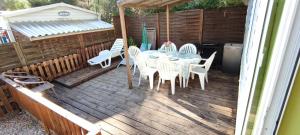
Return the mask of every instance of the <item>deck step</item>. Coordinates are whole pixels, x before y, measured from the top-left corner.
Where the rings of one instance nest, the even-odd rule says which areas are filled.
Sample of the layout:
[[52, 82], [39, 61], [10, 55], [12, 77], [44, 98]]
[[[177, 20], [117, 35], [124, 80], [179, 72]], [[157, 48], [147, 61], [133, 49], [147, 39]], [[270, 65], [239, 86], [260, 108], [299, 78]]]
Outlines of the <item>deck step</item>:
[[85, 68], [78, 70], [69, 74], [58, 78], [54, 80], [56, 82], [66, 87], [71, 88], [72, 88], [81, 84], [94, 78], [111, 70], [116, 68], [118, 66], [119, 62], [113, 62], [110, 67], [104, 68], [102, 68], [98, 65], [93, 66], [89, 66]]

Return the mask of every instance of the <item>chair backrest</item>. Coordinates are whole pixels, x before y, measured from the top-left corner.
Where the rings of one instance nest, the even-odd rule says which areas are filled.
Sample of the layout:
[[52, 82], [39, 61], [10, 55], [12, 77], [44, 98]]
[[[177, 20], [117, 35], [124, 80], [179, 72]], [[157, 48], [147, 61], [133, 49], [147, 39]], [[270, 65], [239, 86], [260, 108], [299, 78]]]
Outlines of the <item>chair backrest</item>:
[[133, 59], [135, 60], [138, 55], [138, 53], [139, 55], [141, 51], [138, 47], [134, 46], [130, 46], [128, 50], [129, 56]]
[[146, 60], [145, 56], [140, 53], [136, 56], [136, 62], [138, 63], [136, 63], [141, 74], [146, 74], [144, 73], [148, 71], [146, 71], [147, 66], [146, 61], [144, 60]]
[[208, 72], [210, 68], [215, 56], [217, 52], [214, 52], [205, 62], [204, 64], [206, 72], [207, 70]]
[[120, 55], [120, 53], [124, 46], [124, 43], [122, 38], [117, 38], [119, 39], [116, 39], [110, 50], [112, 53], [112, 57], [116, 57], [116, 56]]
[[165, 42], [161, 47], [160, 50], [163, 50], [167, 52], [176, 52], [177, 50], [177, 48], [175, 44], [173, 43], [172, 43], [167, 46]]
[[190, 43], [188, 43], [186, 44], [181, 47], [180, 46], [179, 53], [188, 54], [196, 54], [197, 53], [197, 49], [195, 45]]
[[108, 50], [104, 50], [100, 52], [99, 51], [99, 55], [105, 56], [106, 57], [110, 57], [111, 56], [111, 52]]
[[178, 65], [167, 60], [159, 60], [157, 65], [157, 69], [159, 73], [159, 76], [163, 79], [167, 79], [165, 80], [172, 79], [170, 78], [175, 76], [173, 76], [174, 74], [175, 73], [179, 71], [178, 69]]

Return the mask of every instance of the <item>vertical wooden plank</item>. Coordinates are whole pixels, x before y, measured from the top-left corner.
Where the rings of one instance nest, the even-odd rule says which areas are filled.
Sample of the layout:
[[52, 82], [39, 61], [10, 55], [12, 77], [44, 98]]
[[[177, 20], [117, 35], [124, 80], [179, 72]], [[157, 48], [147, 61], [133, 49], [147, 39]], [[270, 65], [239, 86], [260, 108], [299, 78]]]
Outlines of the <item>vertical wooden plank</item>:
[[66, 74], [67, 72], [67, 71], [64, 60], [61, 56], [59, 59], [59, 63], [60, 62], [63, 73]]
[[72, 72], [72, 70], [70, 64], [69, 57], [68, 56], [64, 56], [64, 60], [66, 64], [67, 68], [67, 72]]
[[73, 54], [73, 56], [75, 64], [75, 68], [78, 69], [79, 69], [80, 66], [79, 65], [78, 54]]
[[72, 71], [76, 70], [74, 59], [73, 55], [69, 55], [70, 64], [71, 64]]
[[157, 49], [161, 47], [160, 42], [160, 17], [158, 12], [156, 16], [157, 18], [156, 26], [158, 27], [156, 27], [157, 31], [157, 46], [155, 47], [158, 47], [154, 49]]
[[170, 21], [169, 10], [169, 5], [167, 5], [166, 8], [166, 17], [167, 31], [167, 40], [170, 41], [170, 24], [169, 19]]
[[40, 74], [43, 79], [47, 79], [47, 78], [44, 72], [42, 65], [39, 63], [37, 67], [38, 67], [38, 70]]
[[126, 62], [127, 71], [128, 81], [128, 85], [129, 89], [132, 89], [132, 79], [129, 61], [128, 49], [127, 36], [126, 30], [125, 17], [124, 9], [123, 7], [119, 7], [120, 17], [121, 22], [122, 34], [124, 45], [125, 56]]
[[84, 37], [83, 39], [83, 34], [79, 34], [78, 37], [79, 42], [81, 49], [85, 48]]
[[28, 73], [30, 73], [29, 68], [27, 66], [23, 66], [23, 70]]
[[88, 48], [85, 48], [86, 59], [84, 60], [86, 61], [91, 58], [89, 56], [89, 52]]
[[89, 58], [93, 58], [93, 48], [91, 47], [89, 47]]
[[37, 68], [36, 65], [32, 64], [31, 66], [30, 64], [30, 68], [32, 72], [35, 76], [39, 76], [39, 75], [36, 69]]
[[51, 72], [52, 76], [52, 80], [53, 79], [57, 77], [57, 75], [55, 67], [55, 62], [54, 64], [53, 60], [49, 60], [48, 62]]
[[62, 68], [60, 64], [59, 59], [54, 59], [55, 66], [57, 70], [58, 76], [61, 76], [63, 73]]
[[53, 77], [51, 71], [50, 73], [49, 65], [49, 61], [44, 61], [42, 64], [45, 70], [45, 73], [47, 77], [47, 80], [51, 80], [55, 77]]
[[203, 9], [200, 9], [199, 13], [200, 11], [200, 18], [199, 22], [200, 20], [199, 24], [200, 22], [200, 27], [199, 32], [200, 30], [199, 35], [199, 43], [202, 44], [203, 40], [203, 31], [204, 19], [204, 15], [203, 11], [204, 13]]

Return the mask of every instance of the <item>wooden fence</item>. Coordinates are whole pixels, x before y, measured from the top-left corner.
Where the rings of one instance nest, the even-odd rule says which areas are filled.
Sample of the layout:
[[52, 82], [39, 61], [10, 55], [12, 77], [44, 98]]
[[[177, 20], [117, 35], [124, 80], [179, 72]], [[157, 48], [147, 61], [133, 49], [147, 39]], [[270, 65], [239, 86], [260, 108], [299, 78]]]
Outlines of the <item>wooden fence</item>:
[[15, 67], [19, 67], [21, 66], [21, 62], [20, 62], [16, 51], [14, 46], [12, 45], [14, 44], [4, 44], [6, 45], [1, 45], [0, 48], [0, 72], [8, 69], [11, 69]]
[[[241, 43], [243, 42], [245, 22], [247, 7], [236, 7], [234, 8], [208, 9], [202, 9], [188, 10], [176, 12], [170, 14], [170, 40], [175, 43], [179, 47], [186, 43], [201, 43], [206, 42], [213, 43], [217, 43], [236, 42]], [[138, 44], [140, 43], [142, 38], [142, 27], [145, 23], [147, 27], [151, 27], [156, 29], [157, 33], [157, 41], [158, 47], [167, 40], [166, 25], [166, 17], [165, 13], [154, 14], [156, 15], [144, 16], [126, 16], [126, 27], [128, 31], [127, 35], [134, 38]], [[121, 37], [121, 32], [120, 25], [119, 16], [114, 16], [114, 22], [115, 32], [117, 37]]]
[[97, 56], [100, 51], [111, 48], [113, 42], [108, 42], [100, 44], [92, 45], [91, 45], [82, 49], [77, 49], [75, 54], [71, 54], [66, 56], [60, 57], [53, 59], [47, 60], [39, 63], [31, 64], [27, 66], [20, 67], [9, 70], [7, 71], [20, 71], [25, 72], [41, 77], [45, 80], [51, 81], [58, 77], [62, 76], [87, 66], [87, 60], [93, 57]]
[[[18, 68], [31, 67], [31, 65], [36, 65], [36, 69], [40, 66], [51, 65], [51, 60], [59, 59], [66, 59], [67, 57], [71, 60], [76, 58], [71, 57], [77, 57], [73, 54], [79, 54], [79, 50], [84, 50], [90, 47], [94, 47], [93, 53], [100, 50], [100, 48], [104, 48], [108, 46], [115, 40], [114, 30], [107, 30], [105, 31], [88, 33], [84, 34], [67, 36], [46, 39], [34, 41], [30, 41], [27, 37], [15, 31], [14, 34], [18, 42], [11, 44], [0, 46], [0, 72], [8, 70], [14, 68]], [[86, 55], [85, 51], [80, 51], [81, 55]], [[72, 61], [69, 62], [72, 64]], [[87, 52], [88, 54], [91, 52]]]
[[55, 104], [38, 93], [35, 93], [28, 89], [20, 86], [11, 80], [0, 76], [0, 80], [2, 80], [8, 84], [4, 87], [8, 88], [13, 97], [22, 108], [24, 108], [39, 120], [42, 124], [46, 132], [50, 134], [52, 130], [55, 133], [61, 135], [85, 135], [87, 134], [92, 135], [101, 134], [100, 127], [70, 112]]

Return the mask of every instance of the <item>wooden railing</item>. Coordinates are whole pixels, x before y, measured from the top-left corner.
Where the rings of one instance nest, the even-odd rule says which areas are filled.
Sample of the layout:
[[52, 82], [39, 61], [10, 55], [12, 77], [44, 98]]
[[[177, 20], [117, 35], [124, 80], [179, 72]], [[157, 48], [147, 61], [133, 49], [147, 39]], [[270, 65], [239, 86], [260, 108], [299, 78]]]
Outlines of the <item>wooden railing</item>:
[[17, 68], [8, 71], [20, 71], [29, 73], [43, 78], [44, 80], [51, 81], [58, 77], [62, 76], [87, 66], [87, 60], [98, 55], [100, 51], [111, 48], [111, 42], [108, 42], [104, 44], [92, 45], [83, 49], [78, 49], [76, 54], [72, 54], [70, 55], [57, 58], [30, 65]]
[[25, 109], [34, 116], [42, 123], [44, 128], [46, 132], [50, 133], [52, 131], [60, 135], [101, 135], [100, 130], [101, 130], [100, 126], [94, 124], [68, 111], [54, 103], [44, 97], [39, 93], [35, 93], [28, 89], [17, 84], [11, 80], [4, 77], [0, 75], [0, 80], [4, 81], [12, 94], [13, 97], [20, 106]]

